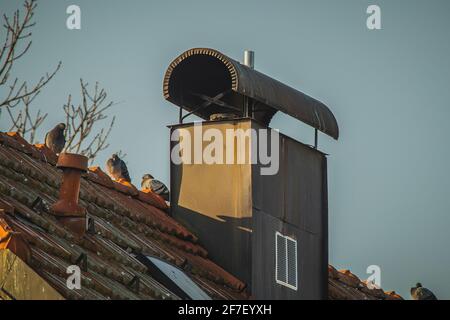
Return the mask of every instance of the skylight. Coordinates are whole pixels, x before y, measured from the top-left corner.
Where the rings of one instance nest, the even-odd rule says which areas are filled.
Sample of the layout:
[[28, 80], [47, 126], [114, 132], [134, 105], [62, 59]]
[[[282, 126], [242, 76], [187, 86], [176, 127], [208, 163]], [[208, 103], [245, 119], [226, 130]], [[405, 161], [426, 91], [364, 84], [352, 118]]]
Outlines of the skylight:
[[180, 269], [158, 258], [150, 256], [146, 256], [147, 259], [174, 284], [187, 296], [191, 299], [196, 300], [212, 300], [195, 282]]

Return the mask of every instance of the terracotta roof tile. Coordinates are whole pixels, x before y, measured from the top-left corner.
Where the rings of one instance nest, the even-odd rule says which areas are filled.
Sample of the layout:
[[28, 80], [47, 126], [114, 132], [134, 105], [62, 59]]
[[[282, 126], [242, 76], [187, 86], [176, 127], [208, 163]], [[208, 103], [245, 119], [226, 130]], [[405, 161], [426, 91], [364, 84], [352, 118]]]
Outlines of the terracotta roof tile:
[[89, 171], [88, 171], [86, 176], [89, 180], [102, 185], [108, 188], [114, 188], [114, 186], [113, 182], [107, 174], [101, 170], [101, 168], [97, 166], [93, 166], [95, 167], [89, 167]]
[[[92, 168], [82, 177], [79, 204], [87, 209], [88, 214], [94, 221], [94, 230], [79, 239], [61, 225], [48, 211], [49, 206], [57, 201], [62, 177], [61, 170], [55, 167], [57, 156], [44, 146], [33, 146], [28, 144], [16, 134], [0, 134], [0, 212], [4, 217], [5, 227], [10, 232], [17, 233], [31, 252], [30, 266], [43, 277], [66, 298], [73, 299], [176, 299], [179, 298], [155, 280], [145, 266], [132, 255], [136, 253], [155, 256], [177, 265], [185, 270], [206, 292], [219, 299], [240, 299], [248, 297], [243, 290], [245, 286], [242, 282], [209, 260], [207, 251], [197, 244], [197, 237], [169, 216], [161, 209], [167, 209], [167, 204], [154, 194], [139, 191], [131, 184], [113, 181], [99, 168]], [[65, 288], [66, 267], [76, 262], [83, 253], [87, 256], [88, 271], [83, 272], [83, 288], [80, 292]], [[128, 285], [134, 277], [140, 277], [138, 292]], [[20, 252], [19, 248], [13, 248], [12, 252]]]
[[141, 201], [154, 206], [161, 209], [165, 210], [169, 208], [165, 201], [162, 197], [157, 194], [153, 193], [152, 191], [147, 189], [143, 189], [142, 191], [139, 191], [138, 199]]
[[330, 265], [329, 267], [329, 278], [328, 282], [329, 298], [333, 300], [403, 300], [402, 297], [394, 292], [389, 292], [385, 293], [382, 289], [371, 286], [368, 286], [366, 281], [362, 281], [355, 275], [348, 270], [344, 270], [338, 271]]
[[334, 279], [338, 279], [339, 275], [339, 273], [333, 266], [329, 265], [328, 268], [328, 272], [329, 278]]
[[385, 293], [387, 297], [386, 296], [386, 300], [403, 300], [401, 299], [403, 298], [394, 291], [390, 291]]
[[5, 213], [13, 214], [14, 210], [14, 207], [9, 203], [5, 201], [0, 199], [0, 214]]
[[42, 155], [42, 159], [53, 165], [56, 165], [58, 159], [57, 155], [44, 144], [35, 144], [34, 146], [40, 153]]
[[138, 195], [138, 189], [133, 185], [130, 182], [123, 180], [119, 181], [113, 181], [113, 183], [115, 190], [116, 190], [127, 195], [134, 196], [132, 197], [137, 197]]
[[8, 222], [6, 215], [2, 214], [0, 217], [0, 250], [7, 249], [13, 252], [25, 262], [29, 262], [31, 258], [31, 253], [30, 248], [27, 242], [25, 241], [23, 236], [18, 232], [12, 228]]
[[338, 280], [343, 283], [351, 287], [357, 288], [361, 286], [361, 281], [357, 276], [353, 274], [348, 270], [343, 270], [338, 272]]
[[[197, 237], [166, 213], [168, 206], [162, 198], [148, 190], [140, 191], [130, 183], [113, 181], [98, 167], [91, 167], [81, 180], [80, 203], [94, 221], [94, 230], [79, 239], [61, 225], [48, 211], [48, 207], [57, 201], [62, 177], [61, 171], [55, 167], [57, 156], [44, 145], [31, 146], [16, 133], [0, 134], [0, 246], [6, 246], [14, 252], [21, 255], [44, 279], [66, 298], [71, 299], [180, 299], [155, 280], [145, 266], [132, 255], [136, 253], [155, 256], [172, 263], [185, 270], [206, 293], [217, 299], [244, 299], [249, 297], [245, 291], [245, 284], [208, 259], [208, 252], [197, 243]], [[394, 292], [385, 292], [381, 289], [371, 288], [348, 270], [338, 271], [329, 265], [329, 299], [403, 299]], [[66, 266], [75, 263], [82, 254], [86, 255], [88, 268], [83, 273], [82, 290], [69, 290], [66, 286]], [[129, 285], [134, 277], [139, 277], [139, 291]]]
[[364, 281], [363, 283], [364, 285], [359, 289], [363, 292], [378, 299], [384, 299], [386, 298], [386, 294], [385, 293], [381, 288], [377, 288], [372, 285], [373, 286], [368, 286], [366, 281]]
[[20, 144], [23, 149], [25, 153], [30, 155], [37, 159], [42, 159], [43, 161], [43, 154], [34, 146], [30, 144], [24, 139], [16, 132], [8, 132], [7, 135], [8, 136], [12, 138]]

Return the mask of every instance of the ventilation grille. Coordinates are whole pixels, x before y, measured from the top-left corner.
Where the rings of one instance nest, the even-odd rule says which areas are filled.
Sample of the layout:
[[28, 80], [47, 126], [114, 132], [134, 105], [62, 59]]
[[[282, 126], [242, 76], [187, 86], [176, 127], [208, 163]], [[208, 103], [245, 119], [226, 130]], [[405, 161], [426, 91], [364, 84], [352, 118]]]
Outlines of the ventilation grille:
[[276, 281], [277, 283], [297, 291], [297, 280], [298, 276], [297, 261], [297, 241], [289, 237], [285, 236], [278, 232], [276, 232], [275, 244], [276, 262]]

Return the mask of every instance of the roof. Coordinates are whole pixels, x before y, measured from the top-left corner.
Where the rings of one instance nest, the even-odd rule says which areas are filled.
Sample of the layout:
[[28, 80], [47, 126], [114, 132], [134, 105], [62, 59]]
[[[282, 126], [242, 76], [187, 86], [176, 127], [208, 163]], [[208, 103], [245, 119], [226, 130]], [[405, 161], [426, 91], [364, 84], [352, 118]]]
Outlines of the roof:
[[368, 285], [367, 281], [362, 281], [355, 275], [348, 270], [337, 270], [333, 267], [329, 265], [328, 272], [328, 294], [330, 300], [403, 300], [403, 298], [394, 291], [389, 291], [385, 292], [383, 289], [374, 287]]
[[[0, 250], [8, 249], [19, 257], [66, 299], [176, 299], [180, 298], [156, 280], [151, 271], [135, 257], [136, 253], [157, 257], [182, 269], [201, 288], [211, 297], [217, 299], [248, 299], [245, 284], [209, 259], [207, 251], [199, 245], [197, 237], [167, 214], [167, 206], [158, 196], [137, 190], [134, 186], [121, 184], [113, 181], [98, 167], [93, 167], [82, 177], [79, 201], [94, 221], [94, 232], [88, 232], [80, 240], [61, 225], [48, 212], [48, 206], [57, 202], [62, 171], [55, 166], [58, 157], [43, 145], [30, 145], [16, 133], [0, 133]], [[369, 289], [366, 284], [348, 271], [339, 271], [329, 266], [329, 299], [402, 299], [394, 292], [385, 293], [382, 289]], [[87, 257], [87, 269], [83, 271], [82, 290], [69, 290], [66, 286], [66, 267], [76, 263], [83, 254]], [[138, 289], [131, 284], [137, 276], [140, 280]]]
[[[82, 177], [79, 202], [94, 220], [95, 232], [86, 234], [82, 239], [78, 239], [66, 229], [62, 227], [48, 211], [48, 205], [55, 203], [58, 197], [62, 171], [55, 167], [56, 156], [42, 145], [32, 146], [18, 135], [0, 133], [0, 210], [0, 243], [18, 255], [65, 298], [72, 299], [175, 299], [179, 298], [155, 280], [144, 265], [133, 256], [138, 253], [158, 257], [181, 268], [210, 296], [217, 299], [247, 299], [244, 283], [208, 259], [208, 252], [197, 243], [197, 237], [165, 213], [166, 203], [153, 194], [139, 191], [133, 186], [123, 185], [113, 181], [98, 167], [92, 168]], [[69, 290], [66, 286], [66, 267], [74, 264], [83, 253], [87, 255], [88, 269], [83, 273], [82, 290]], [[130, 285], [136, 276], [140, 279], [138, 292]]]
[[[248, 97], [257, 102], [254, 108], [254, 118], [265, 125], [269, 124], [274, 114], [278, 111], [285, 113], [327, 134], [336, 139], [340, 136], [337, 122], [333, 114], [325, 104], [264, 74], [246, 66], [216, 50], [207, 48], [194, 48], [181, 53], [169, 66], [165, 74], [163, 85], [164, 98], [204, 119], [209, 119], [210, 114], [223, 113], [237, 105], [243, 105], [243, 97]], [[211, 103], [207, 103], [207, 107], [199, 108], [205, 99]], [[220, 99], [220, 103], [215, 103]]]

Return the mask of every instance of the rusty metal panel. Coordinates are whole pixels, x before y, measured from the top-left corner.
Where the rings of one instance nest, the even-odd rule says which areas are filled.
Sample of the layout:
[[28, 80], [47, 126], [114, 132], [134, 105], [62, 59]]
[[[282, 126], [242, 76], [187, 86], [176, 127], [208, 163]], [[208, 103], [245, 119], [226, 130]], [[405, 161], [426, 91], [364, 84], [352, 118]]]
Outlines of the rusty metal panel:
[[[190, 228], [198, 237], [200, 242], [208, 251], [211, 259], [245, 282], [256, 299], [323, 299], [327, 298], [328, 230], [326, 156], [321, 152], [284, 135], [280, 134], [279, 138], [280, 152], [279, 172], [274, 175], [261, 175], [259, 164], [224, 165], [190, 164], [177, 165], [172, 162], [171, 169], [172, 214], [175, 218]], [[299, 289], [295, 291], [277, 284], [274, 275], [274, 238], [276, 230], [298, 240]], [[202, 123], [204, 128], [214, 128], [222, 131], [229, 128], [252, 128], [256, 130], [266, 128], [259, 123], [246, 119]], [[171, 131], [181, 127], [192, 131], [194, 124], [172, 125]], [[171, 150], [177, 142], [172, 142]]]
[[164, 77], [163, 88], [164, 97], [176, 105], [193, 112], [204, 119], [209, 120], [209, 116], [214, 113], [221, 113], [225, 110], [219, 106], [212, 106], [200, 110], [196, 110], [202, 101], [192, 95], [193, 92], [201, 93], [213, 97], [219, 94], [228, 93], [224, 100], [229, 105], [242, 106], [245, 96], [254, 100], [256, 110], [253, 118], [267, 126], [274, 114], [278, 111], [285, 113], [327, 134], [336, 139], [340, 136], [337, 122], [334, 116], [327, 106], [321, 102], [268, 76], [244, 65], [215, 50], [206, 48], [195, 48], [186, 51], [176, 58], [169, 66]]
[[323, 171], [323, 164], [326, 159], [324, 155], [307, 146], [300, 144], [294, 140], [283, 136], [283, 143], [284, 149], [283, 155], [285, 171], [283, 173], [285, 181], [285, 203], [284, 220], [303, 229], [316, 234], [321, 233], [324, 221], [327, 217], [321, 214], [324, 204], [324, 198], [322, 181]]
[[[253, 208], [252, 259], [252, 295], [258, 299], [327, 299], [328, 236], [327, 177], [327, 163], [325, 154], [284, 135], [280, 135], [280, 170], [275, 176], [262, 176], [258, 174], [260, 166], [254, 165], [252, 169]], [[277, 284], [275, 280], [275, 271], [274, 236], [277, 231], [298, 241], [298, 250], [299, 282], [297, 291]], [[260, 126], [254, 122], [255, 128]]]
[[[171, 162], [171, 210], [173, 217], [188, 227], [199, 239], [201, 245], [205, 247], [210, 258], [226, 270], [248, 284], [251, 282], [251, 217], [252, 213], [251, 204], [251, 167], [250, 163], [242, 164], [219, 164], [215, 165], [203, 164], [182, 164], [178, 165]], [[249, 120], [239, 121], [211, 122], [203, 123], [203, 129], [214, 128], [222, 132], [230, 128], [247, 130], [252, 125]], [[191, 133], [189, 137], [193, 138], [194, 123], [171, 127], [171, 131], [182, 128]], [[172, 142], [171, 151], [174, 146], [177, 142]], [[204, 143], [201, 150], [205, 148], [206, 143]], [[223, 153], [225, 155], [225, 145]]]
[[[253, 168], [252, 184], [253, 190], [253, 207], [257, 209], [262, 210], [282, 220], [311, 232], [318, 233], [323, 222], [321, 211], [323, 209], [324, 201], [323, 187], [321, 177], [323, 176], [324, 164], [326, 160], [325, 154], [319, 151], [297, 141], [285, 135], [280, 134], [280, 168], [278, 174], [271, 176], [262, 176], [258, 174], [260, 168], [257, 164]], [[257, 129], [264, 128], [256, 123], [253, 123], [253, 127]], [[301, 212], [307, 212], [311, 214], [306, 215], [298, 214]]]
[[[321, 266], [327, 262], [323, 260], [322, 249], [322, 239], [318, 236], [276, 218], [271, 215], [259, 210], [254, 210], [253, 216], [252, 263], [253, 261], [252, 276], [252, 294], [256, 299], [287, 300], [318, 300], [327, 298], [327, 286], [328, 282], [327, 269], [324, 270]], [[297, 241], [298, 289], [294, 290], [276, 283], [275, 270], [275, 234], [277, 231]]]

